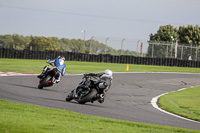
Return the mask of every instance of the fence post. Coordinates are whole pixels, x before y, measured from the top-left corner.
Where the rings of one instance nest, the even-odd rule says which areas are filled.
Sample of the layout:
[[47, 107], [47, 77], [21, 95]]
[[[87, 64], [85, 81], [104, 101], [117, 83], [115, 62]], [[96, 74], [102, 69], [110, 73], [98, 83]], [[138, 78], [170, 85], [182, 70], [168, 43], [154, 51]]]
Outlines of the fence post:
[[0, 58], [2, 58], [3, 50], [3, 48], [0, 48]]
[[152, 58], [153, 58], [154, 46], [154, 44], [152, 44]]

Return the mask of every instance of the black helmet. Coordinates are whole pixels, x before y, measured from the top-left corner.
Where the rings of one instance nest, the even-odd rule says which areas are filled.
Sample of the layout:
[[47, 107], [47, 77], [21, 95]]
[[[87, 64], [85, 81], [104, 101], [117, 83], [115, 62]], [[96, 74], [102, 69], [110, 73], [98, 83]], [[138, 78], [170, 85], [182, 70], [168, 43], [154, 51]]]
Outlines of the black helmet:
[[63, 56], [58, 56], [57, 59], [61, 59], [65, 61], [65, 57]]

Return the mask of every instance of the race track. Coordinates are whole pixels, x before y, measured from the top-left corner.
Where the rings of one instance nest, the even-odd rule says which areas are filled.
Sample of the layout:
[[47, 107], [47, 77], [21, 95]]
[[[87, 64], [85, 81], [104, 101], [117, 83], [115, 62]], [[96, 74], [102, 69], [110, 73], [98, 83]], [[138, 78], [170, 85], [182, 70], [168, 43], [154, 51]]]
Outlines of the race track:
[[200, 74], [188, 74], [166, 73], [114, 73], [113, 85], [112, 86], [108, 93], [104, 103], [102, 104], [96, 102], [83, 105], [78, 104], [74, 101], [66, 102], [65, 99], [68, 93], [78, 84], [82, 77], [81, 75], [69, 75], [62, 77], [60, 84], [57, 84], [52, 87], [41, 90], [37, 88], [38, 80], [36, 76], [10, 76], [0, 77], [0, 99], [5, 100], [22, 103], [37, 105], [54, 108], [64, 109], [83, 114], [99, 116], [118, 119], [132, 121], [136, 122], [170, 126], [186, 128], [191, 129], [195, 129], [200, 130], [200, 123], [192, 122], [175, 117], [168, 114], [163, 113], [156, 109], [151, 105], [151, 99], [156, 96], [165, 93], [192, 86], [200, 85]]

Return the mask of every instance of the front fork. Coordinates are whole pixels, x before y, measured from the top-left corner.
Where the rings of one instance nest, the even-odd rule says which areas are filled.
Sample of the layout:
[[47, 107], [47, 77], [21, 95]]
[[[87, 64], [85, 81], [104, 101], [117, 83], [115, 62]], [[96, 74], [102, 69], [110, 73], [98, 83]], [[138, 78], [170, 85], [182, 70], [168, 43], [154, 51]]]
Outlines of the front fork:
[[[53, 76], [50, 82], [51, 84], [51, 81], [54, 85], [56, 82], [55, 77]], [[48, 82], [49, 82], [49, 81], [48, 80]]]
[[[78, 89], [78, 85], [73, 91], [72, 94], [73, 92], [73, 97], [74, 99], [78, 99], [80, 96], [79, 92], [84, 90], [81, 88], [79, 88], [83, 90], [76, 90]], [[84, 91], [90, 91], [90, 88], [87, 88], [89, 89]]]

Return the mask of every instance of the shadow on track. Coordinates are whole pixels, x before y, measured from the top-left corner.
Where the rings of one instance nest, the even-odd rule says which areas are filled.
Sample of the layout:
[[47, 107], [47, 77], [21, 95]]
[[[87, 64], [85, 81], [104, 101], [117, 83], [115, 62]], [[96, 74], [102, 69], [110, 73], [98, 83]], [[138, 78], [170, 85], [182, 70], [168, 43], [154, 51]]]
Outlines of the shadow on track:
[[38, 97], [36, 97], [42, 99], [55, 101], [63, 102], [67, 103], [66, 102], [65, 100], [56, 99], [50, 98]]
[[43, 89], [39, 89], [38, 87], [34, 86], [30, 86], [18, 84], [14, 84], [10, 83], [0, 82], [2, 84], [10, 85], [15, 86], [26, 88], [29, 88], [34, 89], [47, 91], [58, 92], [67, 93], [64, 91], [62, 91], [50, 89], [45, 88]]
[[104, 106], [99, 105], [91, 104], [89, 102], [85, 104], [79, 104], [78, 102], [72, 101], [68, 102], [64, 100], [58, 99], [48, 98], [40, 97], [36, 97], [38, 98], [47, 100], [56, 101], [67, 103], [75, 104], [78, 105], [83, 106], [87, 106], [100, 107], [102, 108]]
[[33, 86], [22, 85], [9, 83], [0, 82], [1, 84], [5, 84], [15, 86], [24, 87], [25, 88], [38, 89], [37, 87]]

